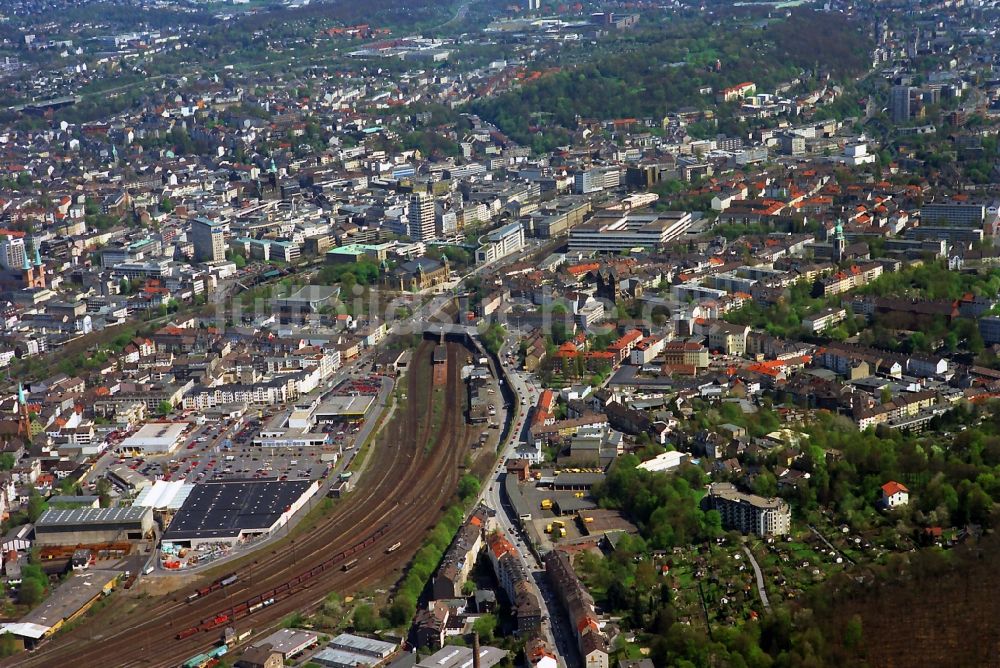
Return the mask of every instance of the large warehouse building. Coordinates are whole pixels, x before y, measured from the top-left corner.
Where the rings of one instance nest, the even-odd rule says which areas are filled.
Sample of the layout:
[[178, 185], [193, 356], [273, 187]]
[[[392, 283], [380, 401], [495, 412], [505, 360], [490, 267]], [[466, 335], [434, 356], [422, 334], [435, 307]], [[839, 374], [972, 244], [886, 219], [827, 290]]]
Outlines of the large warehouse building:
[[23, 640], [27, 648], [32, 648], [42, 639], [48, 636], [86, 612], [90, 607], [103, 596], [110, 594], [121, 576], [121, 572], [106, 570], [90, 570], [79, 574], [75, 573], [64, 581], [46, 600], [18, 621], [0, 625], [0, 633], [9, 632]]
[[341, 420], [356, 420], [361, 419], [367, 414], [375, 400], [375, 395], [358, 395], [354, 396], [331, 396], [318, 406], [314, 414], [317, 421], [322, 422]]
[[163, 535], [163, 541], [191, 548], [210, 543], [227, 543], [234, 544], [272, 532], [284, 525], [318, 490], [320, 482], [305, 480], [229, 480], [197, 484], [190, 491]]
[[62, 545], [95, 544], [117, 542], [128, 540], [139, 540], [149, 535], [154, 527], [151, 508], [131, 507], [129, 508], [102, 508], [48, 509], [39, 518], [35, 525], [36, 542], [41, 545]]
[[180, 444], [184, 431], [189, 425], [184, 423], [162, 422], [151, 422], [140, 428], [136, 433], [122, 441], [116, 449], [120, 452], [128, 452], [140, 455], [159, 454], [168, 454], [174, 452]]

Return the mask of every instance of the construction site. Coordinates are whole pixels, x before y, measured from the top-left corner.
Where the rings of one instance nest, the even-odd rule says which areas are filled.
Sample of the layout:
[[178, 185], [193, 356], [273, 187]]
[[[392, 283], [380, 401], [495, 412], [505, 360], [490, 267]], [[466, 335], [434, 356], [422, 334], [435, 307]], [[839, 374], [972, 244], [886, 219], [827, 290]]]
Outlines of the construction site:
[[[239, 633], [252, 628], [255, 636], [273, 629], [291, 613], [306, 613], [316, 608], [331, 591], [344, 595], [393, 584], [454, 497], [462, 461], [482, 429], [466, 423], [466, 393], [459, 374], [471, 351], [464, 341], [423, 340], [417, 348], [387, 422], [360, 457], [349, 495], [322, 505], [282, 539], [202, 577], [166, 595], [150, 596], [139, 587], [119, 595], [121, 600], [92, 613], [82, 623], [42, 641], [32, 653], [7, 660], [3, 665], [34, 666], [72, 665], [173, 666], [215, 642], [221, 627], [235, 627]], [[427, 392], [440, 373], [442, 392]]]

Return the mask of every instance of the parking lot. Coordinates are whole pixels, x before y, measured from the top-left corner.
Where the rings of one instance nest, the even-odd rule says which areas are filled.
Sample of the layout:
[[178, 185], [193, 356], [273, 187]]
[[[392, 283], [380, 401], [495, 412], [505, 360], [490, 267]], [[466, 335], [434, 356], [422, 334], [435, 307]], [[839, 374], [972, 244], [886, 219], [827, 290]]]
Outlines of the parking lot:
[[[315, 429], [329, 434], [329, 443], [320, 447], [264, 447], [254, 443], [263, 425], [277, 413], [276, 409], [261, 411], [251, 408], [241, 417], [206, 418], [203, 424], [194, 424], [185, 433], [176, 450], [169, 454], [142, 456], [113, 455], [102, 459], [102, 470], [114, 464], [124, 465], [151, 480], [182, 481], [197, 483], [235, 478], [319, 479], [324, 477], [344, 455], [355, 447], [355, 441], [364, 419], [355, 418], [317, 424]], [[381, 380], [375, 376], [351, 377], [324, 389], [334, 395], [377, 394]], [[190, 412], [183, 419], [192, 420], [198, 417], [196, 412]], [[90, 479], [97, 480], [99, 473]]]
[[175, 453], [142, 457], [119, 456], [110, 462], [124, 465], [152, 480], [182, 480], [193, 483], [230, 478], [248, 478], [277, 477], [281, 479], [298, 478], [315, 479], [321, 477], [339, 453], [344, 437], [337, 439], [334, 444], [322, 448], [264, 449], [252, 443], [258, 432], [260, 421], [256, 417], [244, 420], [225, 420], [196, 427], [187, 434]]

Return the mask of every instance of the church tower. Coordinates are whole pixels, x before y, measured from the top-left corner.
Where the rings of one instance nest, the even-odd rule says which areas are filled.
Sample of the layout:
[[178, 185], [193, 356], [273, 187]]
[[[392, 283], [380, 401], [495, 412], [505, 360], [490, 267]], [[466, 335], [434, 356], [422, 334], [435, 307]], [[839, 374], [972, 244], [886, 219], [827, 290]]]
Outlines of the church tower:
[[24, 390], [23, 385], [19, 384], [18, 389], [17, 405], [18, 415], [18, 435], [24, 438], [26, 442], [30, 442], [31, 438], [31, 425], [26, 394]]
[[834, 237], [832, 247], [832, 258], [834, 262], [840, 264], [844, 259], [846, 248], [846, 241], [844, 235], [842, 223], [838, 220], [837, 224], [834, 230]]
[[33, 240], [34, 254], [35, 285], [31, 287], [46, 288], [46, 270], [41, 258], [40, 253], [39, 246], [37, 242]]
[[45, 267], [41, 259], [39, 248], [37, 242], [32, 241], [32, 245], [34, 250], [34, 259], [32, 263], [26, 247], [24, 257], [23, 269], [22, 267], [24, 284], [26, 288], [45, 288], [46, 284]]
[[28, 288], [33, 287], [34, 281], [34, 269], [27, 252], [25, 252], [23, 266], [22, 268], [24, 285]]

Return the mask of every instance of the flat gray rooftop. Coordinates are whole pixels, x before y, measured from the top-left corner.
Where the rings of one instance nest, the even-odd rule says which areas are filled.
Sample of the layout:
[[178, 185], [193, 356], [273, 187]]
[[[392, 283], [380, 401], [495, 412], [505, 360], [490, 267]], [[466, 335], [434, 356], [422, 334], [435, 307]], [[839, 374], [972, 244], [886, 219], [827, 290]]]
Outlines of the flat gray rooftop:
[[101, 525], [130, 522], [140, 522], [149, 511], [146, 507], [129, 507], [127, 508], [92, 508], [52, 509], [46, 510], [39, 518], [35, 525], [41, 527]]
[[47, 627], [52, 627], [77, 613], [80, 609], [97, 596], [118, 576], [119, 572], [104, 570], [90, 570], [80, 574], [73, 574], [53, 591], [49, 598], [22, 618], [21, 622], [36, 624]]
[[268, 636], [254, 643], [253, 647], [259, 647], [267, 644], [271, 645], [272, 649], [280, 653], [286, 658], [290, 655], [300, 652], [318, 640], [318, 634], [312, 632], [296, 629], [279, 629]]

